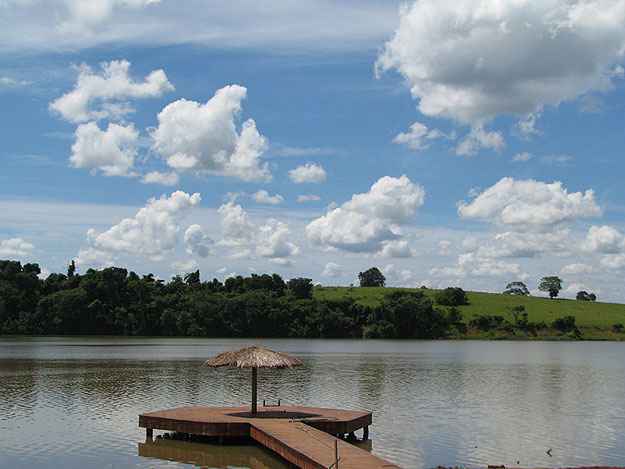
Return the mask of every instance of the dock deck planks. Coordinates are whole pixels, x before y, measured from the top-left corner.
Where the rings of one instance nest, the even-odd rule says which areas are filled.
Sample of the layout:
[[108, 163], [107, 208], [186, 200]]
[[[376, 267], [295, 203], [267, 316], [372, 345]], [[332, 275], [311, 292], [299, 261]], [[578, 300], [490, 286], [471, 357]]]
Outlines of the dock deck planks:
[[368, 432], [368, 427], [372, 422], [372, 416], [370, 412], [296, 406], [288, 406], [260, 408], [258, 416], [249, 416], [249, 407], [212, 407], [192, 406], [147, 413], [139, 415], [139, 426], [145, 428], [150, 437], [153, 429], [200, 435], [223, 437], [249, 437], [278, 454], [291, 463], [303, 469], [318, 469], [330, 467], [335, 461], [335, 441], [338, 445], [339, 459], [339, 469], [395, 469], [399, 467], [345, 441], [334, 435], [347, 434], [362, 429]]

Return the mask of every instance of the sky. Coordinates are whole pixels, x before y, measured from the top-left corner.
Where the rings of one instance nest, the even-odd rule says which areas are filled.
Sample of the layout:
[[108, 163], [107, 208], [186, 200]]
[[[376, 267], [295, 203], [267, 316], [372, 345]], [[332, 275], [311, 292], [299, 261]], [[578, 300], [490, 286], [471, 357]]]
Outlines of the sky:
[[540, 277], [558, 274], [564, 281], [563, 297], [574, 297], [578, 290], [594, 291], [600, 300], [625, 302], [622, 280], [625, 267], [625, 193], [623, 186], [625, 135], [625, 0], [527, 0], [307, 1], [99, 0], [0, 0], [0, 257], [40, 263], [44, 275], [64, 271], [72, 258], [80, 271], [114, 265], [164, 278], [199, 269], [203, 279], [275, 272], [287, 278], [303, 276], [328, 286], [356, 284], [358, 272], [377, 265], [386, 275], [388, 285], [442, 287], [454, 285], [473, 290], [502, 291], [509, 281], [524, 281], [535, 295]]

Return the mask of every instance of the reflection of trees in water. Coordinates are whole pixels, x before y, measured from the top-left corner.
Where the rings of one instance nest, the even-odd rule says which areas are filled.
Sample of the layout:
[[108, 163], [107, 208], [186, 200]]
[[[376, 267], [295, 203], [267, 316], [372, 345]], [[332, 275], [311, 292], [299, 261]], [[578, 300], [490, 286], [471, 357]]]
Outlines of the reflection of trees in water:
[[359, 405], [364, 409], [377, 409], [381, 404], [386, 374], [385, 372], [386, 366], [382, 359], [377, 359], [371, 360], [370, 358], [361, 355], [361, 358], [356, 366], [356, 370], [358, 375], [358, 395]]
[[38, 366], [36, 361], [28, 360], [0, 360], [0, 422], [4, 420], [9, 421], [15, 418], [27, 418], [32, 417], [37, 400], [38, 394], [37, 383], [39, 374], [37, 370]]

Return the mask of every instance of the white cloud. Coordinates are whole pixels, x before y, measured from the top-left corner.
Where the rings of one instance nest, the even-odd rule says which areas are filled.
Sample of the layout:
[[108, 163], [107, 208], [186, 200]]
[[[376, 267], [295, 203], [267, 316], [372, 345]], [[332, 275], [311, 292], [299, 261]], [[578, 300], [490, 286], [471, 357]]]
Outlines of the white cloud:
[[604, 256], [601, 260], [601, 265], [607, 268], [615, 270], [619, 270], [625, 267], [625, 254], [617, 254], [613, 255], [608, 255]]
[[305, 183], [320, 183], [325, 181], [327, 176], [326, 172], [322, 166], [314, 163], [308, 163], [289, 171], [289, 177], [293, 182], [298, 184]]
[[8, 88], [12, 88], [30, 85], [31, 83], [30, 81], [14, 79], [14, 78], [6, 76], [0, 76], [0, 89], [4, 87]]
[[318, 201], [321, 200], [320, 196], [312, 194], [305, 194], [303, 195], [298, 195], [297, 200], [298, 203], [302, 203]]
[[280, 264], [287, 265], [290, 261], [290, 257], [298, 254], [299, 250], [298, 246], [291, 242], [291, 234], [287, 224], [276, 220], [270, 219], [267, 223], [259, 227], [256, 249], [256, 253], [262, 257], [268, 258]]
[[573, 264], [568, 264], [562, 267], [560, 273], [563, 275], [571, 275], [588, 274], [594, 272], [594, 268], [588, 264], [580, 263], [571, 263]]
[[413, 273], [408, 269], [401, 269], [397, 267], [393, 264], [389, 264], [382, 268], [383, 273], [386, 278], [387, 285], [391, 286], [402, 287], [414, 287], [413, 277]]
[[463, 202], [459, 203], [458, 211], [461, 217], [469, 219], [480, 219], [503, 225], [515, 226], [519, 228], [537, 228], [550, 226], [560, 223], [573, 221], [578, 218], [594, 217], [600, 215], [600, 209], [595, 201], [593, 190], [569, 193], [560, 182], [546, 183], [533, 180], [516, 180], [510, 177], [505, 177], [476, 197], [469, 203]]
[[182, 260], [174, 261], [170, 266], [178, 273], [188, 273], [196, 271], [199, 267], [197, 262], [193, 258], [188, 260]]
[[145, 184], [159, 184], [167, 186], [174, 186], [179, 184], [179, 177], [177, 173], [173, 172], [164, 173], [157, 171], [153, 171], [144, 175], [141, 182]]
[[327, 262], [321, 274], [324, 277], [334, 278], [339, 277], [343, 274], [343, 270], [342, 266], [336, 263], [332, 262]]
[[579, 291], [585, 291], [589, 293], [595, 293], [596, 295], [600, 294], [600, 290], [594, 289], [583, 283], [571, 283], [570, 285], [563, 289], [561, 293], [563, 297], [569, 297], [574, 298]]
[[444, 133], [437, 129], [430, 129], [425, 125], [419, 122], [414, 122], [410, 127], [409, 131], [405, 133], [400, 133], [393, 139], [393, 143], [406, 145], [409, 149], [417, 151], [427, 149], [434, 140], [446, 137]]
[[271, 149], [271, 153], [276, 156], [287, 157], [300, 157], [323, 156], [334, 155], [341, 152], [337, 149], [328, 147], [298, 147], [279, 144], [272, 144]]
[[113, 266], [114, 262], [111, 253], [92, 247], [88, 247], [80, 250], [74, 261], [79, 269], [80, 270], [85, 271], [89, 268], [93, 268], [98, 269]]
[[233, 201], [231, 201], [219, 207], [218, 212], [221, 217], [221, 221], [223, 236], [222, 243], [228, 246], [240, 246], [249, 243], [254, 234], [255, 227], [250, 221], [248, 215], [241, 206]]
[[522, 152], [515, 154], [512, 159], [513, 162], [526, 162], [532, 159], [533, 155], [527, 152]]
[[212, 239], [207, 235], [205, 233], [201, 226], [197, 224], [193, 224], [188, 227], [184, 235], [184, 241], [186, 248], [187, 254], [194, 254], [204, 258], [211, 254], [211, 250], [214, 243]]
[[382, 248], [379, 254], [383, 257], [399, 258], [403, 258], [412, 257], [414, 254], [407, 241], [402, 239], [398, 239], [396, 240], [392, 240], [386, 241], [382, 243]]
[[538, 129], [536, 127], [537, 121], [540, 116], [540, 112], [533, 112], [528, 114], [523, 118], [518, 121], [516, 128], [522, 138], [529, 139], [534, 136], [543, 133]]
[[88, 169], [93, 172], [100, 171], [107, 176], [134, 176], [133, 169], [137, 152], [136, 148], [139, 134], [131, 123], [127, 126], [110, 123], [106, 130], [101, 130], [96, 122], [90, 122], [78, 126], [75, 132], [75, 142], [72, 146], [72, 153], [70, 157], [70, 162], [73, 167]]
[[267, 0], [261, 3], [244, 0], [230, 0], [226, 2], [208, 2], [204, 0], [164, 1], [158, 3], [148, 0], [38, 0], [13, 1], [1, 0], [0, 5], [4, 26], [0, 31], [0, 48], [11, 51], [66, 50], [75, 51], [109, 44], [130, 46], [143, 45], [191, 44], [211, 46], [218, 49], [247, 47], [275, 52], [330, 51], [374, 49], [392, 32], [397, 16], [397, 2], [380, 2], [373, 0], [361, 0], [358, 4], [312, 0], [305, 2], [285, 2], [281, 0]]
[[269, 219], [263, 224], [256, 224], [251, 221], [246, 211], [233, 200], [220, 207], [218, 211], [221, 217], [222, 231], [223, 238], [219, 244], [233, 249], [232, 257], [239, 258], [255, 255], [268, 259], [272, 262], [282, 265], [288, 265], [292, 263], [291, 258], [299, 253], [299, 247], [293, 242], [288, 224], [274, 219]]
[[161, 0], [99, 0], [95, 1], [87, 0], [64, 0], [68, 16], [59, 25], [59, 30], [66, 34], [84, 34], [88, 35], [94, 32], [95, 28], [110, 18], [115, 10], [120, 8], [139, 9], [149, 5], [159, 3]]
[[0, 257], [5, 258], [22, 257], [30, 255], [34, 249], [34, 245], [28, 242], [21, 238], [9, 238], [11, 239], [0, 240]]
[[499, 115], [509, 114], [523, 116], [541, 111], [543, 107], [568, 101], [594, 90], [604, 91], [610, 88], [613, 67], [622, 60], [625, 37], [625, 9], [622, 0], [589, 0], [584, 2], [496, 0], [487, 0], [477, 3], [472, 0], [459, 0], [452, 2], [433, 0], [419, 0], [401, 9], [399, 25], [392, 39], [387, 42], [376, 63], [377, 72], [395, 69], [408, 81], [412, 96], [418, 100], [418, 110], [426, 116], [449, 118], [468, 125], [482, 124]]
[[330, 208], [326, 214], [312, 221], [306, 228], [306, 234], [309, 240], [318, 245], [328, 248], [336, 248], [356, 252], [381, 252], [387, 242], [402, 238], [398, 226], [410, 222], [417, 210], [424, 202], [425, 192], [422, 187], [413, 183], [405, 175], [398, 178], [384, 176], [372, 185], [368, 192], [353, 195], [351, 200], [336, 208]]
[[446, 256], [450, 254], [450, 249], [452, 245], [451, 241], [447, 240], [442, 240], [438, 242], [439, 251], [438, 249], [439, 255]]
[[625, 238], [621, 232], [610, 226], [605, 225], [601, 226], [591, 226], [588, 231], [586, 238], [582, 246], [583, 249], [587, 251], [608, 254], [617, 254], [623, 252], [625, 249]]
[[280, 194], [271, 195], [265, 190], [260, 190], [255, 193], [252, 196], [255, 201], [260, 204], [277, 205], [281, 204], [285, 200]]
[[260, 160], [268, 145], [265, 137], [260, 134], [253, 119], [246, 120], [238, 132], [235, 121], [241, 110], [241, 101], [246, 98], [247, 88], [237, 85], [230, 85], [218, 90], [213, 97], [204, 104], [183, 99], [178, 100], [166, 106], [158, 115], [159, 126], [152, 132], [153, 148], [165, 159], [170, 167], [178, 171], [189, 171], [235, 177], [247, 181], [267, 181], [271, 179], [268, 165]]
[[461, 277], [474, 276], [497, 277], [504, 275], [515, 275], [519, 276], [521, 272], [520, 264], [495, 259], [488, 257], [482, 257], [479, 252], [470, 252], [459, 255], [456, 265], [451, 267], [434, 268], [430, 270], [430, 274], [437, 277]]
[[484, 130], [483, 125], [477, 125], [472, 127], [470, 131], [464, 139], [460, 142], [456, 148], [456, 154], [462, 156], [471, 156], [477, 154], [479, 150], [484, 148], [494, 150], [498, 152], [502, 150], [505, 146], [504, 138], [500, 132]]
[[147, 205], [139, 210], [134, 217], [125, 219], [100, 234], [91, 228], [88, 232], [88, 240], [91, 247], [103, 252], [112, 254], [123, 253], [144, 256], [153, 260], [159, 260], [175, 248], [180, 228], [179, 224], [192, 208], [198, 206], [201, 200], [200, 194], [196, 193], [191, 195], [181, 191], [175, 191], [169, 197], [163, 196], [159, 199], [153, 198], [148, 201]]
[[546, 155], [541, 158], [541, 162], [545, 164], [558, 165], [565, 165], [569, 163], [573, 160], [572, 156], [564, 154], [557, 154], [555, 155]]
[[58, 113], [65, 119], [71, 122], [78, 123], [105, 118], [113, 119], [120, 118], [133, 111], [126, 100], [133, 98], [142, 98], [157, 97], [174, 89], [163, 70], [155, 70], [145, 77], [144, 82], [135, 82], [129, 75], [130, 62], [122, 59], [101, 63], [101, 73], [97, 73], [84, 63], [78, 68], [79, 72], [77, 82], [73, 90], [67, 93], [50, 103], [50, 109]]

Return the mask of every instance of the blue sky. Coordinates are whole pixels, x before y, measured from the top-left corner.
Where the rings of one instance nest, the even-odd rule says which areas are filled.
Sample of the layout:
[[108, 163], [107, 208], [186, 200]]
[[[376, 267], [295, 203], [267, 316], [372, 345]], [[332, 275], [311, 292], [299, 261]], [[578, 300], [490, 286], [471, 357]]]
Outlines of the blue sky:
[[[534, 290], [541, 275], [561, 274], [569, 297], [581, 288], [595, 291], [603, 299], [625, 301], [619, 281], [625, 268], [623, 161], [625, 6], [624, 1], [556, 2], [458, 2], [454, 7], [430, 0], [400, 4], [396, 2], [269, 2], [263, 5], [237, 0], [225, 6], [199, 1], [106, 0], [98, 7], [80, 0], [28, 1], [0, 0], [0, 122], [2, 130], [0, 185], [0, 256], [37, 261], [48, 271], [64, 270], [69, 259], [77, 258], [80, 269], [115, 264], [165, 277], [199, 267], [204, 278], [274, 271], [287, 277], [306, 275], [325, 284], [355, 283], [357, 272], [375, 264], [384, 269], [391, 285], [456, 285], [498, 292], [509, 281], [522, 279]], [[169, 176], [168, 184], [143, 183], [147, 173]], [[58, 100], [79, 95], [87, 100], [81, 109]], [[115, 65], [122, 69], [115, 85], [103, 69]], [[163, 75], [152, 83], [147, 77], [159, 69]], [[203, 108], [218, 93], [226, 97]], [[319, 199], [297, 202], [302, 194]], [[255, 126], [244, 134], [250, 118]]]

